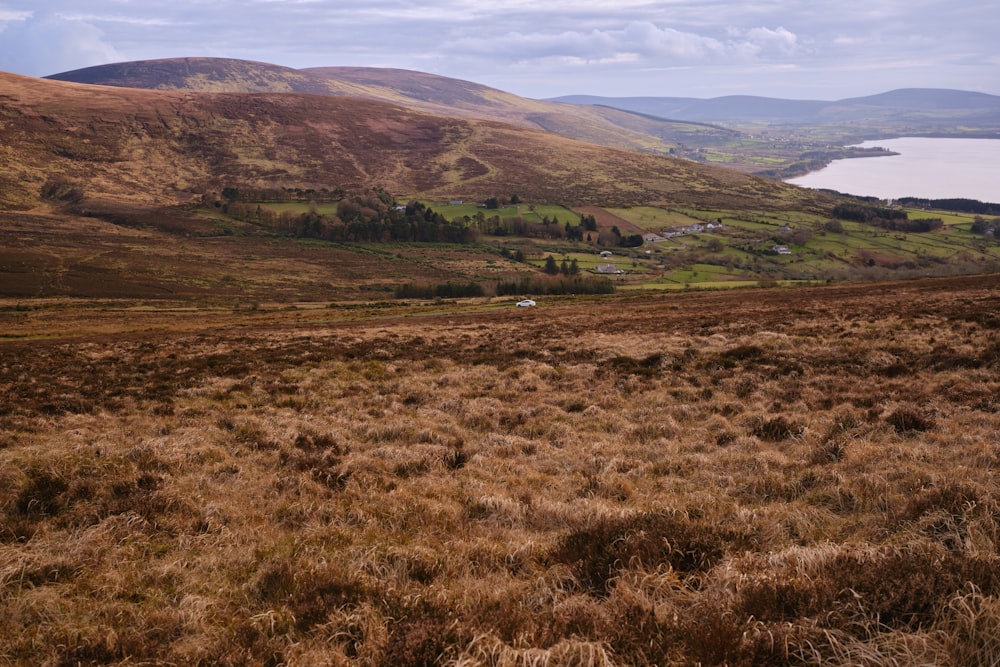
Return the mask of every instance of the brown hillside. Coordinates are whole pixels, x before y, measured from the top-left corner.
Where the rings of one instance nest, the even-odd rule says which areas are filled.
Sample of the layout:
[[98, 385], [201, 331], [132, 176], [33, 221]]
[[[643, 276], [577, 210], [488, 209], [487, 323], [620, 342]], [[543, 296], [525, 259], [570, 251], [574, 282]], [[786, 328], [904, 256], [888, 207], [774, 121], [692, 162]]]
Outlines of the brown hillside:
[[460, 197], [472, 200], [514, 191], [535, 201], [629, 205], [654, 202], [732, 208], [816, 208], [823, 200], [814, 193], [775, 182], [672, 159], [592, 145], [537, 131], [491, 122], [435, 116], [372, 100], [293, 93], [261, 94], [171, 92], [91, 86], [0, 74], [0, 141], [4, 158], [0, 166], [0, 206], [27, 208], [35, 204], [43, 189], [51, 196], [161, 205], [187, 202], [225, 186], [310, 187], [383, 187], [399, 196]]
[[[179, 58], [104, 65], [53, 75], [52, 79], [82, 83], [163, 90], [187, 90], [205, 92], [293, 92], [360, 97], [387, 102], [440, 115], [498, 121], [546, 131], [611, 147], [666, 153], [680, 142], [690, 141], [693, 133], [704, 139], [705, 127], [687, 123], [666, 121], [633, 113], [592, 106], [563, 104], [529, 99], [475, 83], [421, 72], [387, 68], [355, 67], [327, 67], [298, 70], [264, 63], [221, 58]], [[715, 127], [714, 132], [729, 136], [735, 133]]]
[[173, 58], [166, 59], [116, 63], [85, 68], [47, 77], [54, 80], [119, 87], [167, 90], [188, 90], [206, 92], [288, 92], [327, 93], [326, 86], [311, 75], [291, 68], [259, 62], [233, 59], [203, 58]]

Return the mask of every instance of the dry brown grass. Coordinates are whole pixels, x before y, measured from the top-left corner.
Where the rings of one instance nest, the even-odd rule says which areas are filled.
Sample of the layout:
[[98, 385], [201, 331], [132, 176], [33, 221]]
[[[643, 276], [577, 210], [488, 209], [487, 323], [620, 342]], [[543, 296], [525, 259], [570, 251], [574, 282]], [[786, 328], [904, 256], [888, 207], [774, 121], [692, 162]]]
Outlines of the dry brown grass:
[[[0, 94], [4, 99], [4, 123], [0, 125], [0, 206], [22, 209], [37, 206], [43, 187], [55, 179], [75, 191], [83, 209], [111, 202], [153, 206], [188, 204], [225, 187], [357, 188], [382, 187], [402, 198], [413, 195], [445, 200], [454, 197], [475, 201], [516, 192], [526, 201], [599, 204], [624, 206], [662, 202], [715, 209], [786, 210], [827, 210], [833, 202], [829, 197], [779, 182], [676, 159], [584, 143], [546, 132], [489, 121], [439, 116], [372, 99], [292, 93], [272, 94], [178, 92], [87, 86], [0, 73]], [[613, 126], [624, 145], [635, 145], [636, 134]], [[595, 115], [587, 123], [610, 125]]]
[[21, 664], [704, 665], [995, 664], [1000, 613], [1000, 504], [996, 476], [1000, 461], [997, 403], [1000, 332], [984, 315], [1000, 306], [1000, 278], [989, 277], [828, 289], [648, 297], [502, 311], [346, 320], [328, 310], [256, 313], [136, 312], [130, 317], [54, 303], [27, 320], [0, 310], [10, 335], [47, 328], [46, 339], [0, 341], [0, 663]]

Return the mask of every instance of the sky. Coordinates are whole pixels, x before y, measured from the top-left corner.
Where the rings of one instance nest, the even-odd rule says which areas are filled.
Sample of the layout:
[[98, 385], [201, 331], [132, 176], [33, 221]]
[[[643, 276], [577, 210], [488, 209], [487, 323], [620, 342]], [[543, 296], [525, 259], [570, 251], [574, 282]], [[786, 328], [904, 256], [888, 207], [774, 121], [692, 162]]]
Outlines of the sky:
[[1000, 9], [995, 0], [615, 0], [217, 0], [0, 0], [0, 70], [38, 77], [105, 63], [176, 57], [225, 57], [259, 61], [296, 68], [327, 66], [373, 66], [417, 70], [476, 82], [538, 100], [563, 95], [707, 97], [754, 95], [792, 99], [834, 100], [911, 87], [961, 89], [1000, 95]]

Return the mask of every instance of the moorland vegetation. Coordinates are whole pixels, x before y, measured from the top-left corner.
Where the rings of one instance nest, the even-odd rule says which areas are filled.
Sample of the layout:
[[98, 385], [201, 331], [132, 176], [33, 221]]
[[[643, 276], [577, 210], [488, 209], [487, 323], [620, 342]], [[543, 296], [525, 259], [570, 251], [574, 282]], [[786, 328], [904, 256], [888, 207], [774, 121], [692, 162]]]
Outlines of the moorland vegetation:
[[5, 336], [0, 343], [0, 660], [8, 664], [715, 665], [991, 665], [1000, 659], [1000, 541], [998, 395], [1000, 283], [995, 275], [873, 285], [680, 294], [542, 303], [536, 309], [409, 307], [226, 310], [127, 308], [115, 303], [25, 304], [0, 310]]

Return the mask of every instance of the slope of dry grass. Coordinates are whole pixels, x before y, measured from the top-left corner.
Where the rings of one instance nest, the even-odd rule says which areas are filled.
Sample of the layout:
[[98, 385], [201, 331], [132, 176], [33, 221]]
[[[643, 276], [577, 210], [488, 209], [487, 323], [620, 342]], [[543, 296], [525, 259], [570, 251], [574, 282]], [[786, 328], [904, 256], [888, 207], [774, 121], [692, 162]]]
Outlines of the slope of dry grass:
[[[264, 63], [222, 58], [177, 58], [119, 63], [86, 68], [52, 76], [57, 80], [94, 84], [160, 90], [180, 90], [204, 92], [292, 92], [357, 97], [386, 102], [436, 115], [496, 121], [536, 129], [542, 129], [571, 138], [618, 148], [666, 153], [679, 142], [688, 141], [693, 132], [704, 133], [705, 128], [685, 123], [672, 122], [622, 111], [528, 99], [475, 83], [416, 71], [365, 67], [323, 67], [298, 70]], [[718, 129], [719, 135], [735, 134]]]
[[46, 331], [47, 339], [0, 341], [0, 661], [15, 664], [93, 663], [451, 665], [810, 664], [995, 665], [1000, 614], [997, 375], [1000, 358], [1000, 278], [990, 276], [863, 287], [649, 297], [493, 311], [347, 320], [331, 311], [222, 313], [95, 310], [56, 304], [31, 312], [0, 310], [1, 328], [15, 337]]
[[493, 122], [436, 116], [373, 100], [292, 93], [256, 94], [167, 92], [81, 85], [0, 74], [0, 151], [0, 207], [31, 208], [47, 185], [63, 184], [85, 202], [107, 200], [146, 205], [188, 203], [228, 186], [352, 189], [380, 186], [400, 197], [462, 198], [474, 201], [514, 192], [536, 202], [628, 204], [663, 202], [712, 208], [813, 209], [827, 205], [821, 195], [782, 184], [673, 159], [600, 147], [541, 132]]
[[254, 234], [230, 234], [212, 219], [177, 210], [124, 208], [107, 208], [104, 219], [38, 211], [27, 213], [0, 213], [0, 297], [42, 298], [55, 296], [171, 300], [192, 301], [246, 307], [254, 304], [391, 299], [395, 286], [410, 281], [432, 282], [508, 279], [534, 269], [503, 259], [489, 247], [468, 245], [337, 244]]

